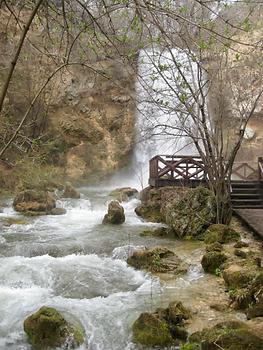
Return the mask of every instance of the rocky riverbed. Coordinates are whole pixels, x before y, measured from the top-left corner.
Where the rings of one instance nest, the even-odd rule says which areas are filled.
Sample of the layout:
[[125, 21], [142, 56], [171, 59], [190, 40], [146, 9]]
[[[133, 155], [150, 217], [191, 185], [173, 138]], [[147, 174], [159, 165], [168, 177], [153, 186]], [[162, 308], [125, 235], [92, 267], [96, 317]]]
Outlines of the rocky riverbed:
[[[14, 211], [11, 198], [2, 199], [0, 218], [1, 231], [0, 238], [0, 274], [1, 278], [0, 295], [0, 309], [2, 317], [0, 323], [0, 347], [9, 350], [27, 350], [31, 347], [23, 327], [24, 320], [43, 306], [54, 307], [67, 318], [76, 320], [84, 327], [85, 341], [79, 349], [110, 349], [117, 350], [142, 348], [134, 339], [133, 325], [142, 313], [154, 313], [161, 308], [165, 310], [170, 303], [179, 302], [191, 313], [191, 318], [184, 320], [183, 329], [189, 335], [222, 322], [231, 321], [244, 322], [254, 334], [262, 335], [262, 322], [260, 316], [247, 321], [246, 308], [239, 308], [235, 296], [226, 285], [224, 278], [224, 269], [231, 266], [220, 266], [210, 273], [205, 273], [201, 264], [202, 258], [207, 252], [208, 245], [198, 240], [177, 240], [173, 234], [167, 232], [163, 224], [147, 222], [136, 215], [134, 210], [141, 202], [136, 198], [126, 198], [121, 204], [125, 213], [125, 222], [117, 225], [102, 224], [109, 203], [113, 198], [110, 194], [111, 190], [108, 186], [95, 188], [79, 188], [80, 198], [62, 198], [56, 201], [56, 207], [67, 209], [64, 215], [25, 216]], [[235, 249], [236, 240], [224, 243], [220, 249], [227, 256], [229, 265], [244, 265], [244, 254], [255, 259], [254, 271], [261, 271], [261, 266], [256, 258], [262, 253], [262, 243], [254, 238], [251, 232], [234, 219], [232, 226], [241, 236], [242, 243]], [[139, 251], [146, 251], [154, 266], [134, 264], [130, 259]], [[180, 340], [169, 345], [171, 349], [176, 349], [184, 342]], [[163, 233], [158, 237], [156, 229]]]

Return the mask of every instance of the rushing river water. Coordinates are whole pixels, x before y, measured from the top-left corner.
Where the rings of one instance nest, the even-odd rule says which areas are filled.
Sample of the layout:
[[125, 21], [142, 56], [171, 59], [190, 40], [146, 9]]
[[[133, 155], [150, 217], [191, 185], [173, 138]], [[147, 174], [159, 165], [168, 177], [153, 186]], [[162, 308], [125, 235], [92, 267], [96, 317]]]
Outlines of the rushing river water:
[[[208, 316], [216, 319], [216, 314], [207, 313], [203, 303], [209, 296], [205, 286], [210, 278], [203, 274], [199, 263], [202, 249], [198, 243], [185, 243], [162, 239], [140, 237], [139, 232], [156, 224], [146, 223], [140, 220], [133, 211], [139, 200], [134, 199], [124, 204], [126, 215], [126, 223], [120, 226], [102, 225], [101, 223], [107, 207], [109, 188], [81, 188], [82, 198], [78, 200], [62, 200], [58, 204], [67, 209], [67, 214], [62, 216], [44, 216], [33, 218], [24, 218], [13, 211], [11, 206], [5, 207], [4, 213], [0, 214], [0, 222], [9, 217], [18, 217], [29, 221], [22, 225], [2, 226], [0, 238], [0, 350], [31, 350], [23, 330], [23, 320], [43, 305], [52, 306], [78, 319], [85, 328], [87, 343], [80, 349], [101, 350], [110, 350], [139, 349], [131, 341], [131, 325], [142, 311], [152, 311], [158, 306], [166, 307], [170, 300], [180, 299], [187, 303], [199, 303], [203, 309], [204, 323]], [[129, 267], [126, 263], [127, 256], [134, 246], [151, 246], [159, 244], [169, 246], [191, 265], [187, 274], [175, 280], [173, 276], [167, 275], [163, 282], [157, 277]], [[216, 289], [211, 286], [210, 296], [211, 300], [217, 297]]]

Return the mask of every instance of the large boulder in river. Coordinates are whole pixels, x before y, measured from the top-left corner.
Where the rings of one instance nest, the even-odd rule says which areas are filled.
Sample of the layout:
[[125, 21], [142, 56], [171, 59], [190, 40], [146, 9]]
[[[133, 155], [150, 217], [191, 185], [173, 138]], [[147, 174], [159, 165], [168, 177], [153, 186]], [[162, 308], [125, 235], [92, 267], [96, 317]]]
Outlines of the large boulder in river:
[[67, 198], [78, 199], [80, 198], [80, 193], [74, 188], [70, 182], [66, 182], [62, 196], [63, 198]]
[[130, 200], [130, 199], [138, 197], [138, 190], [134, 188], [128, 187], [124, 187], [122, 188], [118, 188], [110, 192], [109, 196], [116, 198], [119, 202], [122, 202]]
[[49, 214], [56, 205], [56, 201], [54, 197], [50, 192], [44, 191], [29, 190], [25, 190], [17, 194], [13, 202], [14, 209], [19, 212], [22, 212], [28, 215], [42, 215]]
[[169, 204], [166, 209], [166, 222], [170, 228], [177, 237], [182, 238], [191, 239], [189, 238], [197, 239], [201, 237], [203, 233], [211, 224], [215, 223], [216, 217], [216, 205], [215, 198], [211, 191], [203, 187], [199, 187], [188, 191], [182, 199]]
[[111, 201], [108, 206], [108, 213], [105, 215], [103, 220], [103, 224], [121, 224], [125, 222], [125, 218], [124, 209], [119, 203], [118, 201]]
[[62, 348], [73, 349], [80, 346], [84, 341], [84, 333], [82, 327], [79, 325], [74, 325], [68, 322], [56, 309], [49, 307], [42, 307], [35, 313], [29, 316], [24, 322], [24, 330], [28, 336], [30, 342], [35, 348], [39, 349], [58, 348], [56, 347]]
[[173, 344], [174, 340], [170, 332], [169, 327], [165, 320], [160, 319], [157, 315], [149, 313], [142, 313], [137, 320], [133, 323], [133, 340], [137, 343], [148, 346], [168, 346]]
[[165, 273], [170, 272], [174, 274], [179, 274], [187, 272], [187, 265], [180, 258], [167, 248], [163, 247], [152, 247], [154, 248], [139, 250], [136, 251], [128, 258], [127, 263], [132, 266], [138, 269], [144, 269], [148, 270], [152, 272], [158, 272]]
[[155, 222], [165, 222], [166, 214], [166, 209], [169, 204], [180, 200], [189, 190], [188, 188], [180, 187], [172, 187], [166, 186], [168, 187], [154, 188], [149, 188], [151, 187], [146, 188], [142, 191], [140, 193], [141, 204], [136, 207], [135, 211], [137, 215], [148, 221]]

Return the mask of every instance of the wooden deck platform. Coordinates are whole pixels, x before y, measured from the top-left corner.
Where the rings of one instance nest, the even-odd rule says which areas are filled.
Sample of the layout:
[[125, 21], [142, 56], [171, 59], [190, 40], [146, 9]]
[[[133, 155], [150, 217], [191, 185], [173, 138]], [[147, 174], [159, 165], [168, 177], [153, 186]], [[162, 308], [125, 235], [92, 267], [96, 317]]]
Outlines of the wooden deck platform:
[[237, 216], [244, 222], [248, 225], [250, 229], [251, 229], [262, 238], [263, 238], [263, 209], [235, 209], [234, 211]]

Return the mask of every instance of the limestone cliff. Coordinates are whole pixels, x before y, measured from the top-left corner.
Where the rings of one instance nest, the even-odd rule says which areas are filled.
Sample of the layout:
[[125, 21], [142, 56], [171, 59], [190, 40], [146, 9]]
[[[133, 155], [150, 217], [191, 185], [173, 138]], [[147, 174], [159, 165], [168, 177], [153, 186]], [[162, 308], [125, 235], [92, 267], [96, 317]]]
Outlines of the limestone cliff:
[[[110, 56], [100, 54], [95, 56], [87, 57], [86, 65], [73, 65], [60, 70], [52, 79], [35, 104], [21, 132], [13, 145], [5, 155], [5, 159], [10, 164], [16, 165], [22, 159], [29, 161], [33, 158], [36, 164], [52, 165], [61, 169], [62, 173], [72, 180], [87, 178], [93, 173], [96, 177], [110, 173], [124, 165], [128, 160], [133, 144], [135, 106], [133, 101], [135, 86], [135, 75], [130, 67], [114, 54]], [[56, 68], [63, 63], [63, 58], [57, 47], [52, 45], [56, 37], [55, 28], [51, 35], [44, 32], [43, 27], [36, 21], [32, 26], [19, 59], [8, 93], [1, 118], [0, 137], [0, 149], [4, 145], [14, 131], [37, 92]], [[0, 89], [5, 80], [8, 65], [14, 53], [21, 32], [15, 20], [4, 8], [0, 8], [0, 85]], [[80, 54], [77, 47], [73, 55], [75, 59]]]

